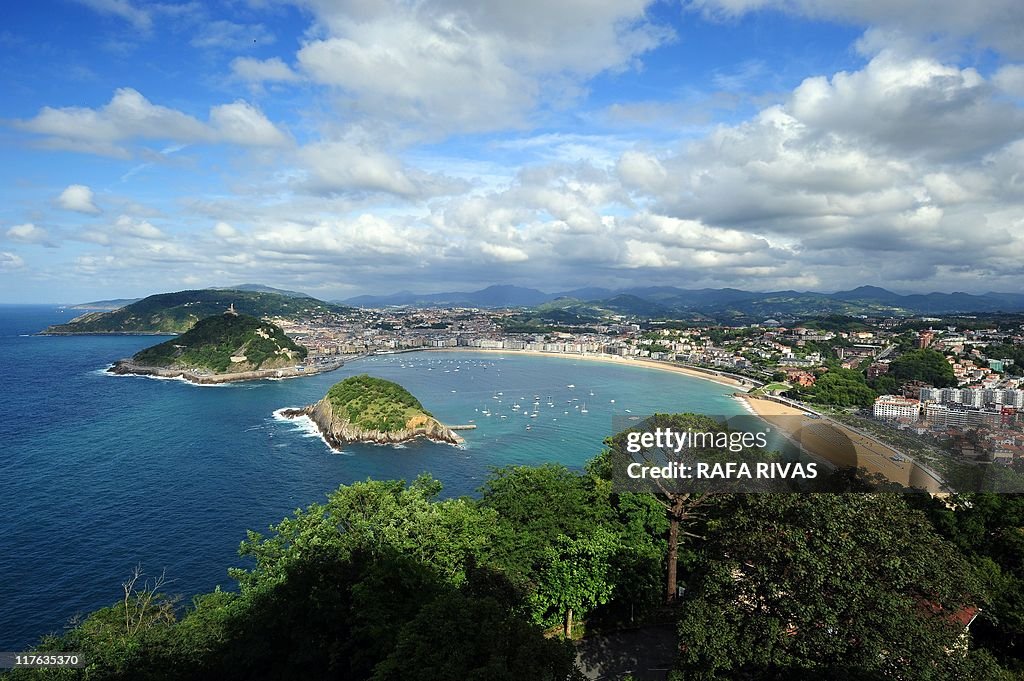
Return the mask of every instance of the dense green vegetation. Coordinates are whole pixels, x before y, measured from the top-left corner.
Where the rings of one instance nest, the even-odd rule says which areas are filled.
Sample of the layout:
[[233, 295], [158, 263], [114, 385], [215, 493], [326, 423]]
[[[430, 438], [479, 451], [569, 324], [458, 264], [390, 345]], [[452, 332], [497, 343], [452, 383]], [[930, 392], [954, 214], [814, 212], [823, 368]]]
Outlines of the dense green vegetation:
[[363, 429], [389, 432], [404, 429], [409, 420], [421, 416], [431, 417], [418, 400], [399, 384], [363, 374], [348, 378], [333, 385], [327, 393], [327, 397], [336, 414], [342, 415], [352, 424]]
[[177, 334], [185, 332], [201, 319], [220, 314], [232, 303], [238, 312], [257, 317], [272, 317], [295, 318], [319, 313], [342, 312], [350, 309], [311, 298], [290, 296], [271, 292], [203, 289], [153, 295], [114, 311], [89, 313], [67, 323], [48, 327], [46, 333], [154, 333]]
[[956, 386], [957, 382], [951, 366], [942, 353], [931, 349], [921, 349], [907, 352], [891, 362], [889, 374], [899, 382], [914, 381], [922, 381], [936, 387], [945, 387]]
[[[668, 560], [672, 511], [652, 494], [616, 493], [608, 480], [609, 452], [621, 444], [622, 433], [581, 473], [554, 464], [493, 470], [476, 499], [440, 499], [441, 484], [426, 475], [411, 483], [371, 481], [340, 486], [326, 501], [295, 512], [264, 536], [251, 531], [239, 550], [249, 567], [230, 570], [239, 591], [205, 593], [181, 612], [161, 587], [134, 583], [123, 601], [93, 613], [64, 635], [43, 640], [38, 650], [79, 650], [91, 664], [84, 672], [18, 670], [10, 678], [172, 679], [519, 680], [578, 680], [564, 635], [670, 618], [679, 623], [675, 680], [760, 679], [1010, 679], [1005, 668], [1021, 669], [1024, 503], [1014, 497], [973, 496], [957, 499], [956, 511], [917, 495], [868, 492], [865, 481], [838, 474], [821, 483], [831, 494], [717, 494], [687, 501], [690, 512], [678, 533], [677, 559]], [[665, 575], [672, 563], [687, 591], [671, 608], [663, 608]], [[691, 423], [715, 427], [696, 415], [660, 416], [659, 423]], [[969, 637], [963, 635], [962, 616], [982, 608]]]
[[147, 366], [207, 369], [216, 373], [223, 373], [232, 368], [231, 356], [246, 356], [245, 363], [234, 363], [234, 368], [254, 369], [286, 366], [306, 357], [308, 353], [307, 349], [295, 343], [278, 326], [247, 315], [219, 314], [199, 321], [193, 328], [178, 337], [143, 350], [134, 355], [133, 360]]
[[866, 384], [864, 375], [859, 371], [851, 369], [843, 369], [836, 366], [818, 378], [814, 386], [807, 388], [794, 388], [792, 392], [793, 396], [813, 402], [838, 406], [871, 406], [876, 396], [876, 392]]
[[1012, 359], [1014, 363], [1005, 368], [1007, 373], [1018, 375], [1024, 374], [1024, 347], [1010, 343], [996, 344], [990, 345], [985, 349], [985, 353], [988, 358], [997, 360], [1006, 359]]

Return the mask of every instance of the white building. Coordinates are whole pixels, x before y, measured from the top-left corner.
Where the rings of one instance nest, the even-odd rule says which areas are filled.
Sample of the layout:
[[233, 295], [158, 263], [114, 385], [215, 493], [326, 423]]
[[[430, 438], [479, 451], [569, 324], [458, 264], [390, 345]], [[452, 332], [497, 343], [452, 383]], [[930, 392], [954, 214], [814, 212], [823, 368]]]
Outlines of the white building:
[[884, 420], [918, 421], [920, 412], [920, 400], [890, 395], [883, 395], [876, 398], [873, 408], [873, 415], [875, 419]]

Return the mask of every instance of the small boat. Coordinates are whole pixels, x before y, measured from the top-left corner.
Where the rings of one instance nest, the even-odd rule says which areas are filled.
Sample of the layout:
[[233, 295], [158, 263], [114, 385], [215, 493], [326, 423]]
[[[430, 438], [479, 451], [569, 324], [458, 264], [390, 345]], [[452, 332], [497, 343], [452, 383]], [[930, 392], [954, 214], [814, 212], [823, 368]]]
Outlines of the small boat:
[[588, 411], [584, 402], [581, 411], [581, 413], [588, 413]]
[[574, 384], [573, 384], [568, 384], [566, 387], [571, 389], [576, 387], [575, 386]]

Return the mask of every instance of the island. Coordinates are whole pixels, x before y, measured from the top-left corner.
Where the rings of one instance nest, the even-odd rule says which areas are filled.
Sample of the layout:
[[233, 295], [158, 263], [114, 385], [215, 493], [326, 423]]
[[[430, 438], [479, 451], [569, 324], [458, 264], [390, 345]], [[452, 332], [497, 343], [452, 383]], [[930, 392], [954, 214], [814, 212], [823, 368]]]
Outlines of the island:
[[197, 384], [210, 384], [270, 378], [280, 378], [309, 375], [337, 368], [343, 364], [339, 361], [307, 362], [308, 350], [291, 339], [275, 324], [239, 313], [230, 305], [224, 313], [202, 319], [182, 335], [138, 352], [132, 358], [118, 361], [107, 370], [111, 373], [125, 375], [144, 375], [168, 378], [180, 378]]
[[279, 410], [279, 414], [286, 418], [310, 418], [329, 447], [340, 452], [347, 443], [397, 444], [421, 437], [437, 442], [460, 444], [463, 440], [452, 427], [444, 425], [425, 410], [419, 400], [397, 383], [363, 374], [345, 379], [333, 385], [324, 398], [304, 408]]

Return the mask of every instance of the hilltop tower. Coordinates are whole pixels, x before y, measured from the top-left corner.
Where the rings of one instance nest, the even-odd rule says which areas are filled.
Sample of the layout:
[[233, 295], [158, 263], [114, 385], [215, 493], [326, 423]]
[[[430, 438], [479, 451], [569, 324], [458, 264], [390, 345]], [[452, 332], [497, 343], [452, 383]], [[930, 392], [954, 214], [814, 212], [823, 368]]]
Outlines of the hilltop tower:
[[235, 310], [233, 303], [231, 303], [228, 308], [224, 313], [225, 316], [238, 316], [239, 313]]

